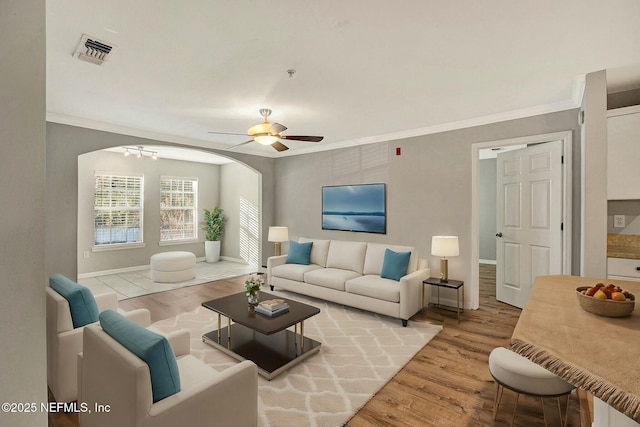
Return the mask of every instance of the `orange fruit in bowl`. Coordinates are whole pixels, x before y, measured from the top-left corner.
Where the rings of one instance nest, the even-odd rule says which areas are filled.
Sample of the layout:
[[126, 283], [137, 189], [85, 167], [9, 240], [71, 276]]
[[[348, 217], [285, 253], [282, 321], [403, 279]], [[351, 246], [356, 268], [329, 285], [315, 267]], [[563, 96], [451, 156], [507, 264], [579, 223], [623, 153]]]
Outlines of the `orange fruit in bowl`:
[[621, 292], [613, 292], [611, 295], [611, 299], [617, 301], [626, 301], [626, 299], [625, 295]]

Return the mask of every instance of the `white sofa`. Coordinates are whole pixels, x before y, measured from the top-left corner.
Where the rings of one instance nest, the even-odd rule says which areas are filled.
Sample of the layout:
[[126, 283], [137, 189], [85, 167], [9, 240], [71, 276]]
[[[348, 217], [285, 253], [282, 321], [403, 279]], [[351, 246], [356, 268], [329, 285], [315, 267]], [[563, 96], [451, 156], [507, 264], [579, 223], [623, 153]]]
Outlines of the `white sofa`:
[[[268, 258], [267, 267], [267, 281], [272, 290], [278, 288], [401, 319], [403, 326], [407, 325], [408, 319], [423, 308], [422, 295], [422, 281], [430, 277], [430, 269], [426, 267], [418, 269], [418, 257], [414, 247], [350, 241], [309, 239], [300, 237], [299, 243], [313, 242], [309, 265], [287, 264], [287, 255], [276, 256]], [[398, 281], [380, 277], [386, 248], [396, 252], [411, 252], [407, 273]]]

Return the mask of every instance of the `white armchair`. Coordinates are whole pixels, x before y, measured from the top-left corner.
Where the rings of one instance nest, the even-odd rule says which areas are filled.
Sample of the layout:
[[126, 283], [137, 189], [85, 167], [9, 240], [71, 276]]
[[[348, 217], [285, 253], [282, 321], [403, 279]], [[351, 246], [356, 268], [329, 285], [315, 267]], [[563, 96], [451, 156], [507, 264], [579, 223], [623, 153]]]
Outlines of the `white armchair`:
[[[47, 346], [47, 377], [48, 385], [56, 401], [67, 402], [77, 400], [77, 374], [78, 370], [77, 361], [77, 354], [82, 352], [83, 340], [83, 326], [74, 329], [69, 304], [67, 300], [50, 287], [46, 287], [46, 310]], [[151, 322], [149, 310], [141, 309], [125, 312], [118, 309], [118, 302], [116, 293], [106, 293], [94, 296], [100, 312], [108, 309], [117, 310], [127, 318], [142, 326], [147, 327]]]
[[[113, 426], [247, 426], [257, 426], [257, 368], [253, 362], [244, 361], [219, 373], [190, 354], [190, 336], [188, 331], [177, 331], [166, 335], [176, 357], [180, 380], [180, 391], [154, 403], [149, 366], [108, 334], [98, 325], [91, 325], [84, 328], [84, 344], [83, 353], [79, 355], [80, 383], [79, 401], [86, 403], [91, 410], [79, 413], [79, 426], [84, 427]], [[108, 412], [95, 411], [95, 404], [109, 405]]]

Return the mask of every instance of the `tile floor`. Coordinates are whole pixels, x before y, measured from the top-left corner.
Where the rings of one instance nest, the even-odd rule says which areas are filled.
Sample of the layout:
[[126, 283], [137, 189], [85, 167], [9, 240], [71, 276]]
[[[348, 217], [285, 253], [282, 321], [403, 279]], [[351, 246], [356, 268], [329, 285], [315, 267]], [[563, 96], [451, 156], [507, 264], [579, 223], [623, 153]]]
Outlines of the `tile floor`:
[[190, 286], [231, 277], [252, 273], [258, 271], [257, 267], [230, 261], [221, 261], [210, 264], [203, 262], [196, 262], [196, 277], [188, 281], [172, 283], [158, 283], [151, 280], [150, 269], [79, 279], [78, 283], [87, 287], [95, 294], [107, 292], [116, 292], [120, 300], [183, 287]]

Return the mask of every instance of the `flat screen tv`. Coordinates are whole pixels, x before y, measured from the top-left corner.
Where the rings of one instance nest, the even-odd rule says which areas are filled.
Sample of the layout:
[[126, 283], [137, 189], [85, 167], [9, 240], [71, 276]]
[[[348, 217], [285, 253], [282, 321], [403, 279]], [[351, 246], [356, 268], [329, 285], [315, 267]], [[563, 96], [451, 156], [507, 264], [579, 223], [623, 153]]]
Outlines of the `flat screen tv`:
[[385, 184], [362, 184], [358, 185], [326, 186], [322, 187], [322, 229], [386, 234], [386, 197]]

